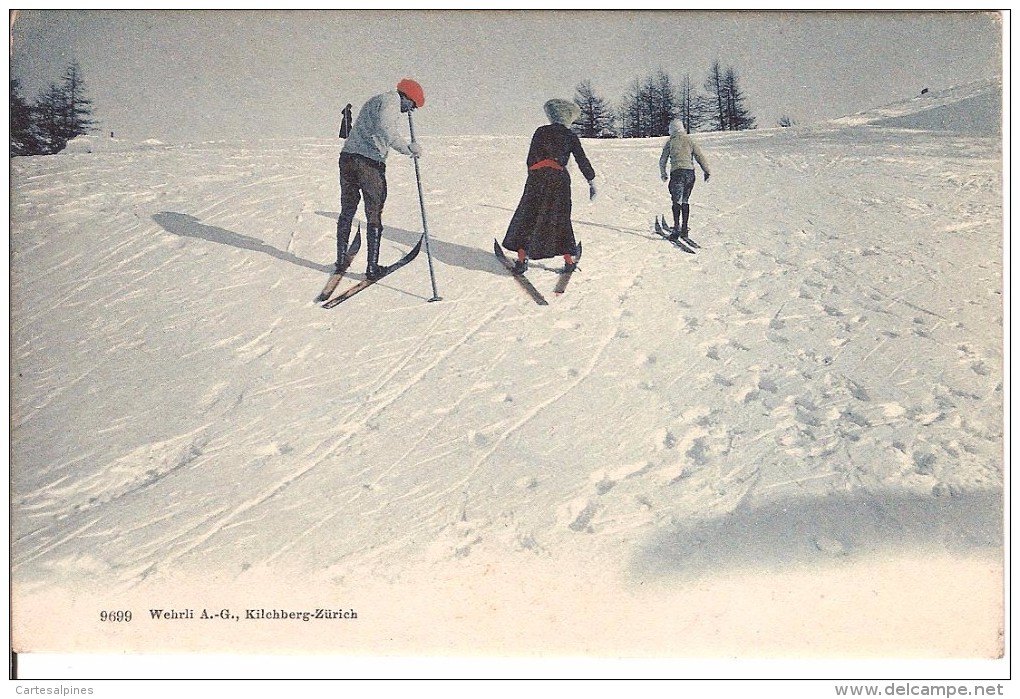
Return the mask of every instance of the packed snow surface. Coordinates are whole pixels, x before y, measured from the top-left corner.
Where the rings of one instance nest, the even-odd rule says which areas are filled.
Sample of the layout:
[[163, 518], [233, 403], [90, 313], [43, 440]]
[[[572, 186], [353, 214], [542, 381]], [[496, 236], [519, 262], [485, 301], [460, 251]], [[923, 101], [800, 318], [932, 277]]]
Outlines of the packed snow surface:
[[[14, 159], [11, 202], [12, 552], [16, 641], [30, 648], [281, 649], [387, 653], [804, 654], [997, 655], [1001, 648], [1003, 445], [1003, 221], [998, 82], [933, 94], [826, 124], [698, 135], [714, 173], [692, 193], [691, 235], [703, 247], [687, 255], [653, 233], [654, 217], [670, 211], [657, 163], [664, 139], [584, 141], [599, 178], [594, 202], [573, 164], [574, 226], [585, 253], [565, 295], [553, 296], [559, 259], [534, 262], [528, 276], [551, 302], [538, 307], [492, 256], [524, 188], [526, 137], [429, 138], [427, 109], [414, 116], [430, 244], [413, 263], [331, 311], [313, 303], [332, 267], [338, 199], [336, 139], [168, 144], [83, 140], [57, 156]], [[390, 158], [382, 262], [396, 260], [423, 231], [413, 163], [395, 152]], [[244, 621], [246, 609], [356, 609], [357, 621]], [[155, 621], [149, 609], [229, 609], [243, 617], [239, 624]], [[98, 624], [99, 610], [133, 609], [131, 624]], [[363, 278], [364, 247], [341, 288]], [[432, 303], [431, 263], [441, 301]]]

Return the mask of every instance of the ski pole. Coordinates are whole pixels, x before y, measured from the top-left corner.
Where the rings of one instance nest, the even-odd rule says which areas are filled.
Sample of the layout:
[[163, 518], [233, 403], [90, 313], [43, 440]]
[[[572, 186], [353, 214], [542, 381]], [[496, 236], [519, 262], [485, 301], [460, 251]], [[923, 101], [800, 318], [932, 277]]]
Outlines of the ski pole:
[[[433, 302], [442, 300], [438, 294], [429, 242], [429, 237], [420, 171], [420, 169], [417, 157], [413, 157], [419, 198], [423, 227], [423, 233], [425, 244], [426, 255], [428, 260], [430, 277], [432, 286], [433, 296], [428, 302]], [[408, 111], [408, 117], [411, 141], [415, 142], [415, 136], [412, 116], [412, 112]]]

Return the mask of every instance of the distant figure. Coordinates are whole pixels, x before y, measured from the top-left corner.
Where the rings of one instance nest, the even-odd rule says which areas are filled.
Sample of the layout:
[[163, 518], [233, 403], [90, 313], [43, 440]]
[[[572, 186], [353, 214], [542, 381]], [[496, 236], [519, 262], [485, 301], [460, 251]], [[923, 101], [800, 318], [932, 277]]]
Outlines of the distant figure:
[[563, 255], [566, 272], [576, 269], [576, 255], [577, 245], [571, 223], [571, 180], [566, 168], [571, 155], [575, 158], [577, 165], [589, 184], [589, 197], [594, 200], [596, 193], [594, 182], [595, 172], [584, 151], [579, 139], [568, 127], [580, 116], [580, 109], [572, 100], [552, 99], [545, 103], [544, 110], [550, 124], [540, 127], [534, 132], [527, 157], [528, 174], [522, 197], [512, 218], [502, 244], [505, 249], [517, 252], [514, 274], [522, 274], [526, 271], [528, 259], [542, 259]]
[[[689, 199], [696, 181], [694, 163], [695, 159], [703, 171], [705, 183], [709, 181], [710, 171], [705, 157], [697, 143], [687, 134], [681, 119], [674, 119], [669, 126], [670, 138], [663, 147], [659, 162], [660, 173], [662, 181], [668, 181], [668, 190], [671, 196], [674, 225], [669, 239], [675, 241], [681, 238], [688, 238], [689, 206]], [[670, 173], [667, 177], [667, 163]]]
[[382, 277], [387, 271], [378, 262], [383, 227], [381, 217], [387, 193], [385, 162], [390, 148], [417, 159], [422, 151], [416, 142], [407, 143], [400, 130], [400, 116], [424, 105], [424, 93], [420, 84], [410, 79], [402, 79], [395, 90], [374, 96], [363, 105], [346, 140], [338, 161], [341, 196], [341, 210], [337, 223], [337, 270], [342, 269], [345, 265], [351, 226], [362, 196], [364, 196], [367, 231], [368, 255], [366, 277], [373, 280]]
[[112, 130], [110, 133], [110, 138], [113, 139], [114, 137], [114, 133]]
[[348, 103], [342, 111], [341, 125], [339, 131], [339, 138], [346, 139], [350, 134], [352, 126], [352, 104]]
[[922, 88], [921, 95], [923, 95], [928, 94], [929, 90], [929, 88], [924, 88], [923, 90]]

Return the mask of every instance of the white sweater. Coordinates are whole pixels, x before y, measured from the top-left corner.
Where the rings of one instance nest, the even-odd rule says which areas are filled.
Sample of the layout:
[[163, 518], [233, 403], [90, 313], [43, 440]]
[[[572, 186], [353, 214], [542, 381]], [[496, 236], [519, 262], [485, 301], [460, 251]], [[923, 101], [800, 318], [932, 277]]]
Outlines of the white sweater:
[[385, 163], [390, 147], [406, 155], [412, 154], [400, 129], [401, 115], [400, 109], [401, 101], [397, 90], [377, 95], [368, 100], [361, 108], [343, 148], [341, 152], [357, 154]]
[[664, 179], [667, 175], [667, 162], [670, 166], [669, 172], [680, 169], [694, 170], [694, 159], [700, 165], [705, 174], [711, 174], [705, 157], [700, 148], [686, 133], [681, 125], [676, 120], [669, 125], [670, 137], [664, 146], [659, 160], [660, 174]]

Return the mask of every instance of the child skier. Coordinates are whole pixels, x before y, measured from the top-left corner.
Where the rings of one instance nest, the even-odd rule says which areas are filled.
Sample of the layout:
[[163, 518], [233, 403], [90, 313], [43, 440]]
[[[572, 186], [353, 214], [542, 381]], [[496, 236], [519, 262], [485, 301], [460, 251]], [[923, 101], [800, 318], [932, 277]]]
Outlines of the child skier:
[[[681, 119], [673, 119], [669, 126], [670, 137], [664, 146], [659, 161], [660, 174], [663, 182], [668, 181], [668, 189], [671, 195], [674, 224], [669, 239], [675, 241], [681, 238], [688, 238], [689, 198], [696, 180], [694, 165], [695, 159], [703, 171], [705, 183], [709, 181], [710, 171], [706, 159], [699, 146], [688, 135]], [[670, 175], [667, 175], [667, 162], [669, 166]]]

